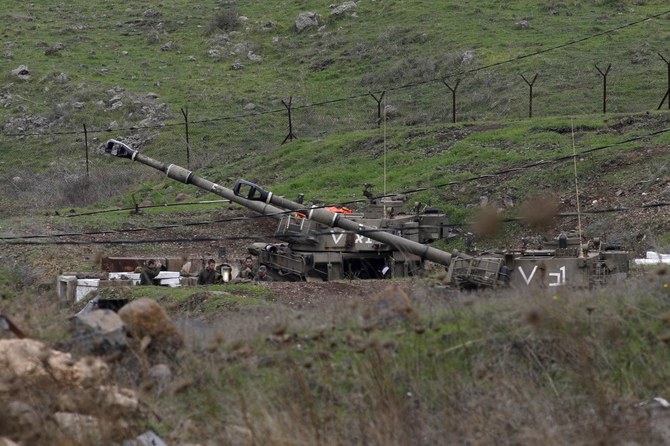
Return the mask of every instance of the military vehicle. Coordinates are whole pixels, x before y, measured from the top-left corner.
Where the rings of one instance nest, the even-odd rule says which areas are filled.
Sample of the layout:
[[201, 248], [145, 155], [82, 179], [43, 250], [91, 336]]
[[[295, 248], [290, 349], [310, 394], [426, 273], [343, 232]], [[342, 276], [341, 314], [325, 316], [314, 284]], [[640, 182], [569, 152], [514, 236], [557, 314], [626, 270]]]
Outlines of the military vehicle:
[[563, 237], [557, 247], [475, 255], [448, 252], [427, 245], [447, 235], [447, 220], [445, 214], [417, 203], [409, 212], [403, 211], [404, 197], [400, 196], [375, 199], [367, 190], [368, 207], [359, 213], [345, 208], [310, 206], [275, 195], [256, 184], [241, 179], [236, 182], [232, 190], [202, 178], [182, 167], [157, 161], [114, 139], [107, 141], [105, 151], [111, 155], [136, 161], [164, 172], [167, 177], [202, 188], [262, 214], [280, 220], [274, 237], [282, 243], [254, 243], [249, 248], [250, 253], [257, 256], [260, 264], [267, 266], [275, 279], [297, 281], [314, 279], [331, 280], [350, 278], [393, 278], [413, 276], [424, 270], [427, 260], [446, 267], [448, 283], [461, 288], [539, 285], [549, 287], [566, 285], [587, 286], [625, 277], [628, 271], [628, 254], [619, 250], [608, 250], [600, 243], [583, 246], [580, 238]]
[[[282, 215], [274, 236], [284, 243], [255, 243], [249, 249], [250, 254], [257, 255], [260, 263], [269, 266], [272, 272], [287, 280], [302, 280], [314, 278], [328, 280], [347, 278], [372, 279], [376, 278], [413, 276], [424, 269], [424, 262], [420, 255], [411, 252], [397, 244], [382, 243], [376, 239], [375, 233], [382, 231], [419, 244], [426, 244], [446, 237], [447, 218], [445, 214], [418, 203], [407, 213], [400, 211], [406, 201], [404, 195], [377, 199], [370, 198], [367, 207], [356, 212], [344, 207], [330, 206], [325, 209], [336, 214], [338, 218], [361, 225], [355, 232], [330, 227], [308, 218], [305, 210]], [[233, 190], [243, 185], [252, 190], [261, 192], [259, 186], [240, 179]]]
[[481, 253], [475, 256], [456, 255], [449, 266], [447, 277], [448, 282], [464, 289], [510, 286], [520, 288], [532, 286], [553, 287], [568, 285], [579, 287], [590, 287], [618, 281], [626, 278], [629, 271], [629, 253], [616, 246], [608, 245], [598, 238], [583, 244], [581, 237], [576, 233], [566, 234], [561, 233], [555, 240], [546, 241], [540, 246], [487, 254]]
[[283, 242], [274, 244], [256, 243], [248, 250], [259, 257], [259, 262], [269, 267], [273, 277], [282, 280], [300, 281], [314, 278], [321, 279], [405, 277], [416, 274], [423, 269], [426, 259], [448, 265], [452, 255], [425, 244], [445, 237], [447, 220], [444, 214], [418, 203], [407, 213], [403, 212], [404, 197], [400, 196], [377, 199], [370, 197], [368, 207], [362, 212], [354, 212], [346, 208], [307, 206], [275, 195], [248, 181], [238, 180], [232, 190], [198, 177], [184, 168], [171, 164], [165, 164], [150, 158], [116, 140], [110, 140], [106, 146], [106, 152], [121, 157], [132, 159], [162, 171], [170, 178], [205, 189], [262, 214], [280, 220], [274, 237]]

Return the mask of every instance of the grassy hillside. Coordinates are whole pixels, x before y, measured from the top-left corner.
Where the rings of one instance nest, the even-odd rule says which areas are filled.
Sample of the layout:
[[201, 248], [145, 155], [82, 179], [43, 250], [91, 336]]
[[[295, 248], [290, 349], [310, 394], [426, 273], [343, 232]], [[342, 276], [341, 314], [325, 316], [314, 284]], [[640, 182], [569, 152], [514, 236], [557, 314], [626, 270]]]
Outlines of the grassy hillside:
[[[666, 201], [669, 118], [666, 109], [655, 111], [665, 90], [665, 64], [668, 15], [664, 1], [616, 2], [609, 1], [452, 3], [415, 2], [359, 2], [356, 8], [334, 16], [335, 8], [317, 7], [318, 23], [298, 33], [295, 18], [308, 7], [299, 2], [144, 3], [103, 5], [73, 2], [57, 5], [9, 1], [2, 15], [5, 48], [2, 66], [0, 180], [2, 212], [5, 231], [42, 233], [37, 220], [22, 221], [20, 216], [87, 208], [128, 207], [145, 199], [157, 204], [173, 202], [180, 191], [196, 198], [214, 198], [190, 187], [163, 181], [159, 173], [102, 154], [99, 146], [110, 137], [122, 139], [150, 156], [190, 167], [210, 179], [231, 187], [231, 181], [243, 176], [290, 198], [304, 192], [308, 200], [347, 202], [360, 199], [364, 183], [372, 183], [376, 194], [410, 191], [410, 201], [422, 201], [446, 210], [454, 224], [465, 224], [475, 217], [483, 196], [492, 204], [510, 196], [516, 205], [500, 215], [506, 218], [518, 218], [521, 205], [539, 193], [554, 192], [561, 211], [573, 212], [576, 207], [573, 166], [570, 159], [496, 175], [508, 169], [605, 147], [580, 158], [578, 175], [587, 212]], [[632, 245], [644, 238], [641, 250], [668, 243], [667, 207], [636, 214], [601, 214], [585, 218], [589, 236], [603, 233]], [[119, 225], [143, 226], [144, 221], [107, 214], [88, 218], [50, 221], [51, 229], [76, 230]], [[508, 224], [494, 243], [508, 244], [530, 229]], [[602, 79], [593, 65], [604, 71], [609, 63], [607, 114], [602, 114]], [[282, 145], [289, 131], [286, 105], [292, 97], [293, 131], [297, 138]], [[520, 75], [530, 80], [535, 76], [532, 118], [528, 118], [528, 87]], [[451, 90], [457, 83], [457, 124], [452, 124]], [[186, 213], [173, 214], [170, 208], [156, 220], [183, 221]], [[193, 219], [208, 219], [209, 209], [189, 208]], [[555, 222], [555, 229], [575, 227], [574, 218]], [[383, 95], [383, 118], [377, 122], [377, 102]], [[11, 73], [25, 63], [28, 77]], [[188, 146], [184, 126], [188, 112]]]
[[[572, 153], [572, 128], [578, 152], [668, 128], [667, 111], [654, 112], [665, 90], [665, 43], [668, 37], [666, 4], [660, 1], [490, 2], [435, 3], [431, 2], [360, 2], [355, 8], [336, 16], [333, 8], [317, 7], [318, 24], [298, 33], [295, 18], [308, 7], [299, 2], [224, 2], [194, 5], [177, 1], [104, 5], [73, 2], [57, 5], [9, 1], [3, 11], [4, 43], [0, 162], [3, 212], [5, 216], [76, 206], [131, 205], [129, 191], [158, 201], [174, 199], [138, 185], [159, 179], [155, 173], [102, 156], [98, 146], [110, 137], [122, 138], [149, 155], [192, 167], [218, 182], [245, 176], [290, 197], [302, 192], [310, 199], [345, 201], [360, 196], [363, 182], [375, 184], [375, 193], [424, 189], [415, 199], [448, 209], [454, 222], [463, 222], [481, 195], [512, 194], [519, 204], [540, 189], [570, 194], [571, 165], [566, 162], [488, 181], [471, 181], [480, 175]], [[579, 164], [583, 178], [598, 178], [604, 189], [627, 191], [654, 174], [662, 182], [667, 158], [667, 132], [598, 153]], [[653, 159], [642, 157], [626, 170], [600, 168], [608, 160], [647, 149], [658, 146]], [[602, 115], [602, 79], [593, 65], [604, 71], [609, 63], [607, 115]], [[281, 146], [289, 131], [286, 106], [292, 97], [293, 132], [299, 138]], [[520, 75], [530, 80], [535, 76], [532, 120], [528, 118], [528, 87]], [[452, 124], [451, 92], [457, 80], [457, 124]], [[30, 75], [23, 80], [11, 71], [25, 63]], [[387, 113], [377, 123], [377, 103], [372, 93]], [[443, 186], [463, 179], [468, 181], [452, 188]], [[185, 113], [190, 124], [186, 146]], [[625, 195], [639, 205], [638, 196]]]
[[[282, 100], [293, 97], [296, 136], [306, 140], [375, 127], [376, 103], [367, 93], [386, 91], [386, 103], [398, 111], [387, 123], [391, 135], [400, 129], [450, 121], [450, 92], [441, 80], [463, 79], [458, 89], [458, 116], [462, 121], [519, 119], [527, 116], [527, 87], [518, 74], [530, 79], [536, 74], [534, 116], [573, 116], [598, 112], [601, 108], [600, 78], [593, 65], [614, 65], [609, 76], [609, 112], [635, 113], [655, 109], [665, 90], [665, 65], [656, 53], [664, 54], [667, 37], [667, 14], [601, 35], [597, 35], [663, 12], [665, 2], [493, 2], [483, 7], [480, 2], [441, 3], [427, 2], [363, 2], [345, 14], [333, 17], [328, 7], [317, 8], [319, 25], [298, 33], [295, 29], [296, 16], [307, 8], [299, 2], [225, 2], [206, 4], [170, 1], [157, 6], [147, 3], [104, 5], [73, 2], [57, 5], [8, 1], [3, 11], [5, 57], [2, 61], [3, 85], [3, 167], [28, 174], [59, 168], [80, 176], [83, 158], [83, 125], [88, 126], [91, 148], [109, 136], [135, 137], [147, 152], [185, 163], [185, 139], [181, 109], [189, 109], [190, 140], [194, 166], [215, 166], [242, 153], [263, 153], [277, 147], [289, 132]], [[78, 158], [49, 169], [49, 162], [65, 150]], [[21, 64], [27, 65], [31, 78], [22, 82], [10, 72]], [[591, 36], [588, 40], [523, 59], [515, 59]], [[38, 134], [27, 138], [6, 135]], [[244, 68], [232, 68], [238, 61]]]
[[[237, 178], [246, 178], [289, 198], [305, 193], [305, 202], [361, 204], [364, 183], [374, 184], [374, 194], [405, 192], [410, 205], [417, 201], [446, 210], [456, 232], [476, 231], [479, 249], [518, 246], [520, 237], [576, 228], [578, 205], [586, 237], [602, 236], [643, 254], [646, 249], [670, 250], [670, 101], [657, 108], [666, 91], [670, 6], [663, 0], [480, 1], [364, 0], [339, 15], [336, 7], [303, 1], [60, 2], [4, 0], [0, 18], [4, 34], [0, 72], [0, 306], [29, 336], [66, 350], [74, 345], [68, 329], [74, 307], [61, 307], [52, 284], [59, 271], [98, 271], [102, 255], [215, 255], [223, 245], [237, 257], [251, 240], [270, 239], [275, 226], [234, 205], [191, 203], [221, 197], [166, 179], [161, 172], [102, 154], [101, 145], [115, 137], [157, 159], [186, 167], [229, 188]], [[488, 294], [459, 294], [431, 276], [409, 281], [246, 284], [191, 288], [110, 288], [108, 297], [153, 298], [179, 323], [187, 345], [177, 355], [151, 356], [152, 338], [132, 341], [129, 354], [107, 356], [111, 383], [132, 388], [141, 400], [141, 416], [100, 413], [98, 401], [81, 401], [105, 425], [94, 442], [120, 442], [152, 428], [169, 444], [624, 444], [667, 444], [664, 413], [638, 403], [667, 394], [668, 290], [667, 269], [635, 270], [638, 279], [605, 290], [511, 290]], [[3, 407], [14, 408], [0, 413], [0, 435], [31, 444], [74, 444], [76, 439], [55, 425], [53, 414], [75, 402], [19, 383], [18, 392], [0, 392]], [[317, 24], [298, 32], [295, 20], [304, 11], [318, 14]], [[161, 382], [148, 369], [160, 361], [173, 374]], [[606, 114], [602, 112], [602, 75], [609, 65]], [[529, 115], [529, 87], [520, 75], [534, 80], [532, 119]], [[458, 238], [438, 245], [449, 250], [464, 243]], [[295, 139], [282, 143], [289, 134], [288, 101]], [[552, 207], [567, 215], [543, 221]], [[456, 123], [452, 123], [452, 87], [456, 89]], [[135, 214], [127, 208], [155, 204]], [[0, 387], [18, 384], [1, 376]]]

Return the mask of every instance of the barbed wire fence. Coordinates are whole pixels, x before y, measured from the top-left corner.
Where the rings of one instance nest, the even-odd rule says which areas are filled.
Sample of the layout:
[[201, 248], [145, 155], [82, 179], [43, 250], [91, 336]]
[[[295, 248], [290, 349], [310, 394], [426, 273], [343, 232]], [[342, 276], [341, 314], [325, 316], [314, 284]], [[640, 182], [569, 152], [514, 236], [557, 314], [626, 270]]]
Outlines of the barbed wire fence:
[[[277, 107], [264, 110], [255, 110], [253, 105], [242, 113], [197, 118], [187, 105], [180, 108], [181, 119], [153, 125], [132, 125], [114, 128], [100, 128], [82, 121], [79, 129], [2, 132], [2, 138], [51, 138], [59, 136], [74, 136], [88, 141], [89, 135], [114, 135], [144, 131], [169, 131], [183, 139], [185, 164], [190, 164], [191, 135], [213, 126], [232, 133], [222, 137], [239, 143], [265, 141], [272, 147], [300, 138], [301, 133], [305, 138], [323, 137], [328, 131], [359, 130], [379, 127], [383, 113], [391, 120], [402, 124], [452, 122], [464, 123], [481, 119], [516, 119], [520, 118], [570, 116], [570, 112], [563, 114], [538, 114], [537, 105], [541, 100], [536, 91], [541, 88], [545, 96], [563, 90], [563, 85], [552, 89], [550, 74], [540, 72], [518, 73], [518, 83], [510, 79], [498, 78], [498, 83], [491, 84], [491, 78], [482, 73], [502, 64], [498, 63], [447, 76], [394, 87], [372, 90], [344, 97], [310, 103], [308, 97], [293, 95], [280, 99]], [[603, 84], [603, 95], [594, 94], [599, 83], [595, 77], [593, 83], [587, 90], [590, 94], [581, 96], [591, 104], [582, 104], [583, 109], [589, 109], [594, 113], [612, 111], [611, 100], [606, 94], [615, 81], [607, 78], [617, 69], [611, 61], [603, 69], [594, 61], [594, 65]], [[659, 104], [640, 103], [638, 107], [628, 110], [616, 108], [615, 113], [633, 113], [661, 109], [666, 103], [670, 111], [670, 63], [662, 53], [658, 51], [659, 61], [669, 71], [667, 80], [659, 74], [656, 86], [642, 85], [647, 89], [657, 90], [661, 99]], [[514, 103], [514, 110], [489, 99], [506, 89], [513, 89], [518, 93], [505, 96]], [[488, 111], [477, 110], [482, 105], [488, 105]], [[642, 77], [640, 73], [631, 73], [630, 78]], [[522, 92], [525, 85], [528, 93], [525, 100]], [[524, 100], [528, 105], [527, 112], [523, 112]], [[644, 72], [660, 72], [650, 68]], [[383, 110], [382, 101], [387, 105]], [[518, 61], [520, 57], [508, 61]]]
[[[543, 99], [552, 94], [560, 94], [561, 86], [552, 91], [550, 75], [534, 72], [527, 79], [521, 72], [516, 81], [511, 78], [497, 78], [498, 84], [489, 84], [495, 77], [482, 68], [439, 79], [439, 83], [434, 79], [398, 87], [366, 92], [345, 97], [311, 103], [309, 97], [291, 96], [280, 100], [281, 104], [276, 108], [223, 116], [192, 119], [185, 115], [183, 122], [172, 122], [160, 127], [161, 131], [169, 130], [186, 152], [182, 158], [189, 168], [207, 167], [232, 156], [234, 161], [237, 157], [253, 156], [257, 152], [269, 152], [276, 147], [300, 139], [318, 139], [332, 134], [380, 128], [383, 119], [392, 124], [406, 127], [448, 123], [473, 123], [497, 113], [501, 119], [525, 118], [524, 101], [527, 105], [528, 119], [572, 115], [549, 115], [541, 113]], [[611, 61], [603, 70], [594, 64], [603, 84], [601, 96], [596, 94], [599, 82], [595, 75], [590, 90], [591, 94], [582, 96], [587, 103], [579, 104], [580, 113], [603, 113], [639, 113], [661, 108], [665, 101], [670, 105], [666, 95], [657, 107], [650, 102], [640, 104], [632, 110], [624, 110], [611, 104], [617, 98], [608, 98], [608, 91], [613, 89]], [[197, 153], [200, 162], [192, 167], [188, 149]], [[516, 96], [502, 95], [501, 90], [512, 89], [519, 92]], [[663, 91], [666, 81], [659, 76], [656, 90]], [[489, 106], [490, 112], [482, 114], [476, 110]], [[130, 132], [143, 130], [132, 127], [126, 130]], [[529, 88], [524, 99], [523, 86]], [[670, 92], [670, 78], [667, 87]]]

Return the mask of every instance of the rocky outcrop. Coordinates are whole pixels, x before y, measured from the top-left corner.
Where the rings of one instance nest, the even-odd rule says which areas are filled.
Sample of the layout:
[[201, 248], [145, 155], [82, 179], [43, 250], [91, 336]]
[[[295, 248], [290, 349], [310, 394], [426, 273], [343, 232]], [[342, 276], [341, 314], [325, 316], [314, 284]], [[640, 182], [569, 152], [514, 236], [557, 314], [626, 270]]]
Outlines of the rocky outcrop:
[[[133, 390], [109, 384], [110, 374], [109, 366], [102, 359], [91, 357], [76, 358], [69, 353], [52, 349], [40, 341], [29, 339], [1, 339], [0, 344], [0, 400], [5, 408], [0, 414], [0, 425], [8, 427], [3, 433], [10, 439], [25, 444], [44, 444], [47, 440], [59, 444], [83, 444], [81, 440], [94, 439], [100, 444], [116, 439], [128, 438], [133, 424], [143, 418], [138, 397]], [[56, 431], [58, 438], [52, 438]]]
[[319, 26], [319, 20], [320, 18], [318, 14], [314, 12], [303, 12], [298, 15], [295, 21], [295, 28], [297, 32], [301, 32], [306, 29]]
[[334, 7], [330, 14], [332, 16], [339, 16], [344, 14], [351, 10], [356, 8], [357, 4], [353, 1], [348, 1], [338, 6]]

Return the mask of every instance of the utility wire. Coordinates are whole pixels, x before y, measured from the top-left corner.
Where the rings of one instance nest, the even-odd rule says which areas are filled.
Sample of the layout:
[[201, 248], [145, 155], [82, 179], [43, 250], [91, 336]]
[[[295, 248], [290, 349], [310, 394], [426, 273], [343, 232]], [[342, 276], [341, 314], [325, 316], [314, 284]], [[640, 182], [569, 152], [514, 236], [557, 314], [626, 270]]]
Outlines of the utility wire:
[[[390, 197], [400, 194], [408, 195], [420, 192], [439, 189], [482, 179], [488, 179], [507, 174], [520, 172], [532, 168], [574, 159], [600, 151], [670, 132], [670, 128], [667, 128], [617, 142], [584, 150], [575, 154], [559, 156], [552, 159], [535, 161], [521, 166], [507, 168], [490, 173], [430, 186], [408, 190], [399, 193], [373, 197], [372, 200]], [[294, 210], [289, 210], [273, 214], [238, 217], [196, 222], [191, 222], [158, 226], [145, 228], [135, 228], [119, 230], [50, 234], [15, 236], [0, 236], [0, 241], [22, 239], [60, 237], [69, 237], [87, 235], [95, 235], [116, 234], [130, 232], [140, 232], [150, 230], [156, 230], [221, 223], [236, 221], [243, 221], [292, 214]], [[656, 203], [654, 204], [611, 210], [625, 210], [667, 206], [667, 203]], [[367, 203], [368, 199], [363, 200], [354, 200], [338, 203], [338, 205], [348, 205], [360, 203]], [[306, 211], [312, 208], [326, 208], [334, 204], [327, 204], [318, 206], [305, 206]], [[606, 209], [599, 212], [608, 212]]]
[[[266, 241], [270, 239], [277, 239], [276, 234], [268, 235], [226, 236], [218, 237], [187, 237], [177, 238], [121, 240], [117, 239], [107, 240], [66, 240], [32, 241], [25, 239], [67, 236], [67, 234], [54, 234], [50, 235], [15, 237], [22, 240], [10, 240], [0, 237], [0, 244], [9, 245], [28, 245], [35, 246], [58, 245], [92, 245], [137, 244], [170, 243], [186, 243], [215, 242], [237, 240], [247, 240]], [[670, 206], [670, 202], [659, 202], [644, 205], [605, 209], [589, 211], [581, 211], [581, 214], [596, 214], [626, 212], [634, 210], [657, 208]], [[434, 225], [423, 225], [421, 229], [442, 228], [456, 228], [468, 225], [468, 223], [455, 223], [438, 226]], [[360, 231], [360, 236], [377, 232], [398, 233], [394, 228], [389, 229], [372, 229]], [[516, 223], [525, 220], [521, 217], [512, 217], [500, 220], [504, 223]], [[558, 218], [565, 218], [576, 217], [578, 213], [559, 213], [554, 216]], [[410, 228], [402, 232], [405, 237], [419, 232], [419, 228]], [[324, 236], [331, 235], [333, 231], [310, 233], [310, 236]], [[82, 233], [73, 235], [97, 235], [101, 233], [92, 232], [90, 233]], [[138, 228], [138, 230], [147, 231], [153, 228]], [[131, 232], [127, 230], [116, 231], [116, 233]]]
[[60, 216], [71, 218], [72, 217], [86, 216], [112, 212], [131, 211], [153, 208], [160, 208], [177, 206], [196, 205], [211, 204], [230, 203], [230, 200], [224, 199], [220, 200], [211, 200], [195, 202], [172, 203], [168, 203], [160, 205], [133, 206], [133, 207], [109, 209], [78, 213], [68, 213], [64, 215], [57, 214]]
[[[370, 200], [377, 200], [383, 198], [390, 198], [399, 195], [409, 195], [422, 192], [440, 189], [463, 184], [484, 179], [489, 179], [508, 174], [522, 172], [529, 169], [570, 160], [588, 155], [597, 152], [617, 147], [623, 145], [643, 140], [669, 132], [670, 128], [666, 128], [649, 133], [624, 140], [584, 150], [575, 154], [564, 155], [549, 159], [530, 162], [523, 165], [502, 169], [489, 173], [473, 176], [466, 178], [424, 187], [409, 189], [391, 194], [375, 196]], [[363, 203], [367, 203], [368, 199], [358, 199], [336, 203], [343, 206]], [[325, 205], [317, 207], [326, 207], [332, 205]]]
[[409, 194], [442, 188], [479, 180], [493, 178], [499, 176], [522, 171], [532, 168], [570, 160], [600, 151], [613, 148], [622, 145], [642, 140], [665, 133], [670, 132], [670, 128], [667, 128], [617, 142], [581, 151], [575, 154], [566, 155], [544, 160], [535, 161], [524, 165], [499, 170], [491, 173], [474, 176], [460, 180], [456, 180], [427, 187], [419, 188], [408, 190], [401, 193]]
[[67, 240], [45, 241], [30, 241], [26, 240], [6, 241], [0, 243], [7, 245], [66, 245], [113, 244], [139, 244], [162, 243], [183, 243], [223, 241], [238, 240], [266, 240], [272, 236], [258, 236], [251, 235], [247, 236], [213, 237], [172, 238], [158, 239], [109, 240]]
[[[65, 237], [77, 237], [85, 235], [97, 235], [120, 234], [137, 232], [154, 231], [168, 229], [172, 229], [184, 227], [210, 225], [218, 223], [222, 223], [240, 221], [248, 221], [253, 219], [266, 218], [270, 218], [276, 213], [271, 215], [261, 215], [241, 217], [235, 217], [213, 220], [162, 225], [150, 227], [129, 228], [118, 230], [107, 230], [83, 232], [68, 232], [53, 234], [17, 235], [0, 236], [0, 241], [5, 240], [29, 239], [38, 238]], [[284, 213], [293, 213], [293, 211], [287, 211]]]

